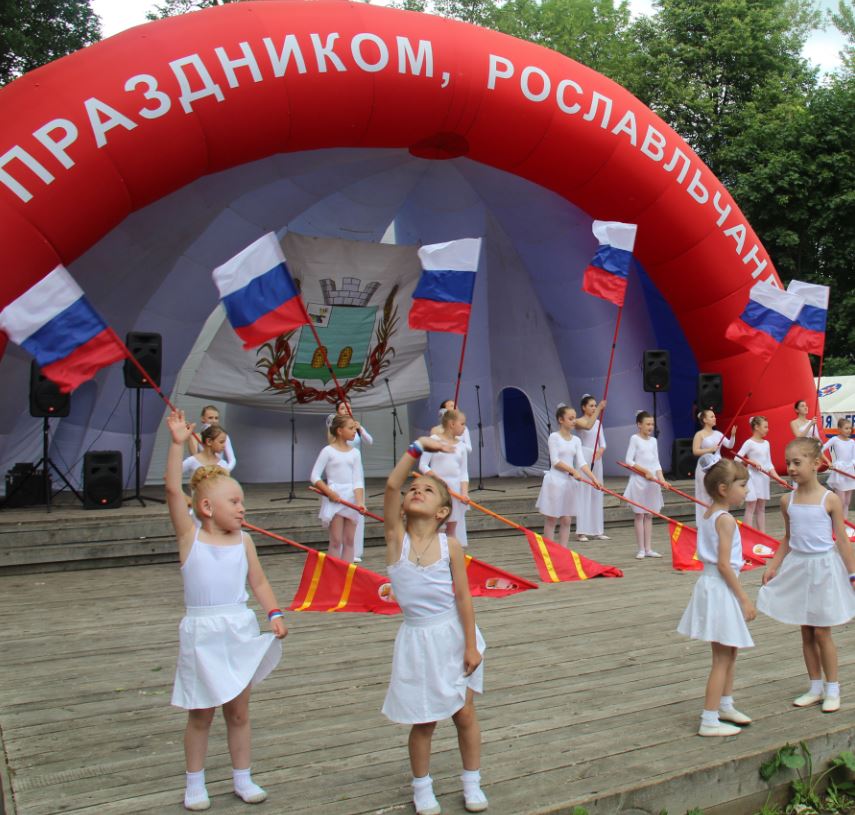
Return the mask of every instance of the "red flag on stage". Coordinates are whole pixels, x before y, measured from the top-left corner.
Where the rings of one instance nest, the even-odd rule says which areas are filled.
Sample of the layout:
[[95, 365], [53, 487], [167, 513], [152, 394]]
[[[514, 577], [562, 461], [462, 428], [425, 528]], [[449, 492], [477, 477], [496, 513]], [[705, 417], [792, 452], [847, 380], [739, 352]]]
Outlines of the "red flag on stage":
[[385, 614], [397, 614], [401, 610], [394, 598], [388, 578], [352, 563], [313, 550], [308, 553], [298, 589], [288, 609], [295, 611], [318, 611], [335, 612], [340, 611]]
[[585, 557], [577, 552], [568, 549], [528, 529], [522, 529], [530, 546], [542, 582], [553, 582], [578, 581], [596, 577], [623, 577], [622, 571], [614, 566], [601, 564]]
[[[692, 526], [669, 522], [672, 557], [672, 568], [681, 571], [703, 569], [703, 563], [697, 558], [697, 530]], [[743, 571], [763, 566], [776, 550], [778, 542], [756, 530], [748, 529], [739, 522], [740, 528], [744, 561]], [[769, 543], [774, 543], [774, 549]]]
[[538, 589], [537, 584], [488, 564], [469, 555], [465, 555], [465, 559], [467, 576], [472, 596], [480, 596], [501, 597], [532, 589]]

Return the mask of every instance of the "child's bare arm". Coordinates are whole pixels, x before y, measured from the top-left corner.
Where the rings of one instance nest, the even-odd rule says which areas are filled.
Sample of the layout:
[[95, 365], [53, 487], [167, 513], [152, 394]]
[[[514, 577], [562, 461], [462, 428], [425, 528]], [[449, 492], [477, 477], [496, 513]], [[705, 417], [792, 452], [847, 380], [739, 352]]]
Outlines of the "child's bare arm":
[[182, 488], [182, 471], [183, 449], [188, 439], [192, 438], [193, 425], [187, 425], [183, 411], [173, 411], [166, 420], [172, 438], [168, 452], [165, 480], [166, 498], [171, 520], [178, 540], [180, 560], [182, 564], [189, 552], [195, 532], [195, 526], [187, 511], [187, 498]]
[[475, 630], [475, 617], [471, 594], [466, 573], [465, 561], [462, 548], [456, 538], [448, 537], [448, 544], [451, 570], [454, 587], [455, 599], [458, 612], [464, 632], [464, 671], [467, 676], [475, 671], [483, 659], [477, 648]]
[[[254, 596], [268, 617], [271, 629], [279, 640], [287, 635], [288, 630], [283, 617], [276, 615], [279, 609], [275, 595], [259, 561], [253, 542], [248, 534], [243, 533], [248, 565], [248, 581]], [[272, 620], [269, 615], [272, 611], [275, 615]]]

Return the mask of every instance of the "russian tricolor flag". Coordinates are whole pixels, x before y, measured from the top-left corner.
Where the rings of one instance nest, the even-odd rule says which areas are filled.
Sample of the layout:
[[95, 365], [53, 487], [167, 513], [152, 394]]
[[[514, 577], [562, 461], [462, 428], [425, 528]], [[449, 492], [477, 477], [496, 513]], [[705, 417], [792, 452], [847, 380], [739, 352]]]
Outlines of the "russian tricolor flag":
[[61, 264], [0, 312], [0, 327], [12, 341], [24, 348], [35, 358], [44, 375], [58, 385], [61, 391], [67, 393], [92, 377], [99, 369], [129, 356], [125, 346], [93, 308], [81, 289]]
[[785, 345], [813, 354], [823, 355], [830, 289], [826, 286], [793, 280], [787, 286], [787, 291], [803, 298], [804, 304], [784, 340]]
[[591, 229], [601, 244], [583, 275], [583, 291], [611, 302], [619, 307], [623, 307], [637, 229], [637, 225], [618, 222], [602, 221], [594, 221]]
[[748, 303], [741, 315], [728, 326], [725, 333], [727, 338], [744, 346], [750, 351], [767, 360], [775, 353], [788, 333], [805, 302], [801, 296], [778, 288], [767, 281], [762, 281], [751, 287]]
[[414, 293], [408, 321], [410, 329], [467, 334], [481, 245], [481, 238], [465, 238], [442, 243], [423, 246], [417, 251], [423, 271]]
[[221, 301], [230, 323], [243, 342], [245, 349], [250, 349], [311, 321], [288, 269], [284, 255], [276, 235], [272, 232], [263, 236], [230, 260], [213, 271], [213, 278], [219, 290]]

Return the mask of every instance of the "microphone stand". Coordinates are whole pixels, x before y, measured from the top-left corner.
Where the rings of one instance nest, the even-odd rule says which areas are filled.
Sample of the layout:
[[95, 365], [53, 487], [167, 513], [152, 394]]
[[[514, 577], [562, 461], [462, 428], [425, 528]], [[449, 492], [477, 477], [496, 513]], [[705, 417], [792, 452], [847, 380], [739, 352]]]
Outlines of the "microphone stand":
[[482, 491], [507, 492], [504, 489], [484, 487], [482, 475], [482, 451], [484, 447], [482, 416], [480, 398], [480, 386], [475, 384], [478, 419], [477, 425], [479, 438], [478, 441], [478, 485], [469, 492]]
[[[404, 435], [398, 416], [397, 407], [390, 385], [388, 377], [384, 377], [384, 380], [392, 409], [392, 415], [393, 419], [392, 426], [392, 436], [393, 458], [392, 466], [394, 467], [397, 462], [397, 434]], [[373, 498], [383, 494], [382, 492], [368, 496]]]
[[[546, 392], [546, 384], [541, 385], [545, 416], [546, 416], [547, 432], [548, 436], [552, 434], [551, 416], [548, 404]], [[538, 489], [542, 486], [540, 483], [529, 486], [528, 489]]]
[[295, 481], [295, 468], [294, 464], [295, 454], [295, 446], [297, 442], [296, 436], [294, 406], [292, 401], [290, 408], [290, 418], [291, 432], [290, 451], [291, 455], [290, 470], [290, 487], [288, 497], [278, 497], [269, 499], [271, 502], [284, 501], [291, 502], [295, 500], [313, 500], [313, 498], [297, 496], [294, 489]]

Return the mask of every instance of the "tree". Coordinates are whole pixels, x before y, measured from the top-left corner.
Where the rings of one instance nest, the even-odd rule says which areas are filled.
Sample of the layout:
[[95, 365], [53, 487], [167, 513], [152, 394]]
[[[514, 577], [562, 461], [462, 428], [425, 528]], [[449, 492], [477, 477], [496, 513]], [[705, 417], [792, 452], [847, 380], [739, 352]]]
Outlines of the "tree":
[[0, 0], [0, 84], [5, 84], [24, 73], [99, 40], [101, 36], [100, 20], [90, 6], [90, 0], [29, 0], [23, 3], [16, 0]]
[[837, 13], [830, 13], [830, 18], [832, 22], [845, 37], [847, 41], [841, 54], [844, 70], [850, 73], [855, 72], [855, 6], [845, 0], [839, 0]]
[[148, 20], [155, 20], [179, 15], [206, 8], [223, 5], [233, 2], [239, 2], [242, 0], [164, 0], [164, 2], [159, 4], [155, 4], [154, 10], [147, 12], [146, 16]]

